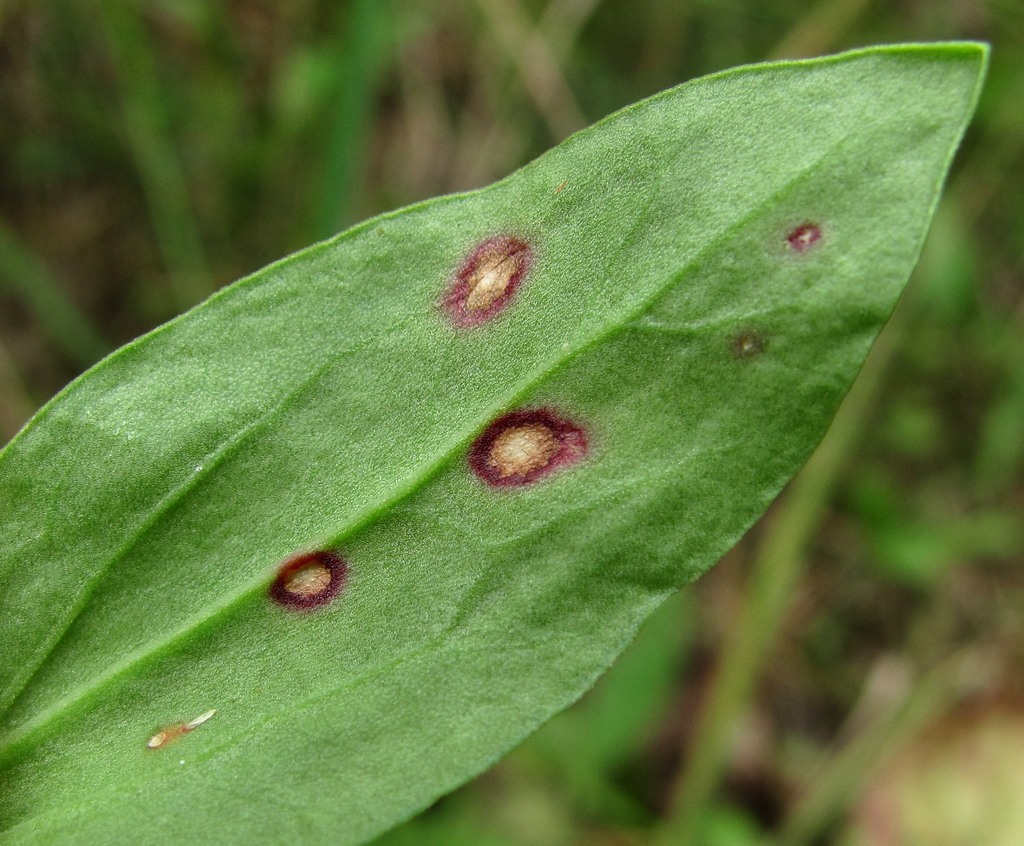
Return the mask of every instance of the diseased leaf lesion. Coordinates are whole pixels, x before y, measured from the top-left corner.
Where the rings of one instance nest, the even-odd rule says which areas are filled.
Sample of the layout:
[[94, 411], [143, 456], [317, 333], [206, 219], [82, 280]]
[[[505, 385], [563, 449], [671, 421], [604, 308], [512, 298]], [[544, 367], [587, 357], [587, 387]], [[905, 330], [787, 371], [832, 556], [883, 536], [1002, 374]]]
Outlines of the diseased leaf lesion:
[[534, 264], [534, 250], [523, 238], [501, 235], [485, 239], [472, 250], [459, 267], [443, 300], [443, 305], [452, 323], [458, 328], [465, 329], [479, 326], [495, 318], [510, 305]]
[[793, 229], [786, 237], [786, 242], [795, 253], [803, 253], [807, 252], [819, 244], [823, 235], [821, 227], [817, 223], [805, 222]]
[[[474, 774], [590, 685], [665, 592], [709, 567], [764, 508], [823, 432], [864, 351], [907, 278], [948, 160], [973, 106], [984, 55], [979, 47], [889, 48], [718, 74], [630, 108], [494, 188], [392, 214], [363, 238], [356, 231], [278, 264], [167, 328], [132, 347], [133, 368], [117, 357], [78, 383], [0, 456], [0, 476], [31, 471], [71, 480], [78, 460], [153, 503], [131, 526], [97, 526], [105, 569], [79, 594], [70, 614], [57, 581], [53, 613], [10, 661], [40, 667], [6, 725], [2, 826], [35, 826], [44, 838], [66, 806], [78, 809], [82, 837], [98, 843], [188, 801], [175, 842], [214, 837], [260, 839], [262, 819], [250, 815], [250, 786], [268, 783], [289, 755], [282, 804], [306, 810], [310, 842], [350, 843], [365, 840]], [[239, 427], [213, 453], [181, 456], [181, 483], [168, 494], [166, 469], [137, 480], [130, 455], [96, 448], [87, 426], [46, 429], [56, 408], [74, 421], [75, 400], [93, 411], [117, 373], [117, 416], [132, 401], [133, 374], [158, 386], [170, 351], [194, 397], [168, 396], [158, 412], [132, 409], [155, 443], [230, 419]], [[212, 745], [201, 766], [167, 776], [168, 756], [146, 753], [123, 732], [124, 696], [145, 728], [197, 710], [196, 703], [230, 703], [237, 734]], [[82, 502], [39, 502], [46, 530], [66, 543], [65, 573], [74, 575], [76, 510]], [[887, 255], [832, 237], [853, 219], [886, 232]], [[213, 710], [159, 729], [144, 746], [162, 750], [211, 719]], [[294, 363], [277, 371], [263, 404], [246, 389], [275, 362]], [[863, 170], [880, 173], [890, 161], [914, 160], [885, 179], [827, 180]], [[828, 122], [799, 96], [810, 73]], [[809, 137], [803, 165], [795, 164], [786, 139]], [[717, 202], [711, 222], [692, 213], [694, 197]], [[642, 191], [621, 179], [603, 196], [600, 187], [647, 168]], [[203, 393], [215, 368], [234, 375]], [[818, 266], [832, 253], [844, 257], [818, 279]], [[193, 420], [195, 403], [209, 404], [206, 421]], [[335, 800], [310, 806], [327, 789]], [[294, 731], [251, 731], [270, 724]]]
[[330, 603], [342, 592], [348, 578], [349, 564], [341, 554], [333, 550], [319, 550], [294, 556], [280, 565], [269, 590], [270, 598], [283, 608], [294, 611], [310, 611]]
[[548, 408], [514, 410], [494, 420], [474, 442], [469, 451], [468, 461], [475, 474], [490, 486], [498, 488], [510, 488], [533, 484], [554, 472], [577, 463], [586, 456], [589, 446], [586, 431], [578, 424], [560, 413]]
[[166, 726], [154, 734], [146, 743], [146, 748], [153, 750], [164, 748], [200, 726], [209, 720], [217, 713], [217, 709], [211, 709], [186, 723], [177, 723]]

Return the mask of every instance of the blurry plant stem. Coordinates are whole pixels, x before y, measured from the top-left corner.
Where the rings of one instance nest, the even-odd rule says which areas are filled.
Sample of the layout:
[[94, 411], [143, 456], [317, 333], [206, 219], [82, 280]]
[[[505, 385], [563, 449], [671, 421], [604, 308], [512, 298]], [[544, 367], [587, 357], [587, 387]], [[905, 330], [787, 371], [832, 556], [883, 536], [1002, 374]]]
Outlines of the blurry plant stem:
[[328, 131], [324, 134], [326, 146], [320, 168], [319, 195], [313, 210], [312, 235], [317, 240], [331, 236], [348, 223], [354, 208], [359, 175], [365, 156], [366, 141], [369, 136], [377, 87], [391, 55], [390, 40], [391, 4], [385, 0], [355, 0], [337, 7], [342, 18], [338, 24], [341, 35], [337, 48], [330, 110], [326, 116]]
[[820, 55], [832, 49], [846, 31], [852, 28], [858, 18], [870, 4], [871, 0], [822, 0], [803, 16], [799, 20], [769, 54], [769, 60], [802, 58]]
[[548, 5], [542, 14], [536, 34], [545, 40], [553, 56], [560, 66], [565, 63], [582, 29], [596, 10], [601, 0], [549, 0]]
[[1018, 88], [1012, 87], [996, 96], [989, 94], [989, 120], [974, 130], [977, 137], [976, 145], [962, 154], [962, 162], [947, 191], [947, 195], [957, 199], [955, 206], [966, 223], [975, 224], [1004, 186], [1006, 175], [1017, 167], [1024, 151], [1024, 132], [1019, 130], [1020, 97]]
[[78, 366], [83, 369], [94, 363], [109, 351], [109, 347], [92, 325], [81, 313], [40, 259], [5, 226], [0, 222], [0, 290], [7, 290], [17, 296], [45, 330], [56, 347]]
[[161, 86], [149, 33], [139, 17], [138, 6], [119, 2], [93, 2], [85, 6], [101, 23], [119, 81], [122, 119], [128, 142], [149, 208], [150, 217], [178, 307], [188, 308], [210, 293], [213, 287], [196, 220], [191, 205], [186, 178], [169, 131], [171, 120], [165, 107], [166, 97]]
[[[982, 431], [972, 467], [972, 486], [985, 497], [996, 496], [998, 491], [1008, 491], [1013, 486], [1024, 457], [1024, 447], [1019, 436], [1024, 420], [1024, 341], [1020, 329], [1024, 313], [1024, 292], [1020, 292], [1010, 311], [1020, 317], [1016, 320], [1005, 320], [1005, 313], [999, 313], [992, 324], [990, 336], [993, 350], [998, 350], [1003, 361], [997, 370], [1004, 375], [1003, 398], [990, 407], [982, 422]], [[990, 119], [978, 129], [982, 136], [974, 149], [969, 151], [962, 166], [947, 190], [950, 206], [959, 213], [961, 226], [966, 231], [980, 226], [979, 220], [999, 196], [1007, 175], [1018, 168], [1024, 149], [1024, 132], [1017, 131], [1019, 108], [1019, 94], [1016, 88], [1009, 88], [990, 103]]]
[[15, 434], [34, 412], [36, 406], [32, 401], [5, 345], [0, 342], [0, 449]]
[[[523, 81], [526, 90], [545, 120], [554, 139], [558, 141], [586, 125], [586, 120], [562, 71], [561, 62], [565, 59], [556, 55], [542, 29], [543, 24], [533, 29], [518, 5], [507, 0], [476, 0], [481, 9], [494, 36], [504, 49]], [[550, 12], [544, 16], [547, 21], [554, 21]]]
[[801, 846], [813, 841], [861, 791], [871, 774], [877, 770], [890, 755], [902, 748], [925, 726], [967, 693], [985, 685], [991, 671], [977, 647], [968, 647], [946, 659], [915, 683], [907, 696], [894, 696], [884, 709], [840, 751], [828, 756], [817, 773], [807, 780], [808, 790], [785, 820], [778, 835], [764, 841], [763, 846]]
[[824, 440], [786, 491], [755, 554], [741, 612], [737, 616], [737, 624], [722, 649], [717, 668], [684, 759], [684, 765], [673, 788], [671, 811], [653, 840], [660, 846], [695, 844], [700, 821], [722, 778], [732, 746], [731, 741], [737, 721], [750, 702], [763, 660], [773, 646], [784, 621], [786, 611], [805, 565], [806, 548], [825, 516], [833, 488], [857, 442], [902, 333], [909, 309], [906, 296], [874, 345], [862, 371], [841, 406]]
[[[481, 89], [502, 74], [508, 65], [512, 65], [541, 116], [547, 124], [551, 136], [556, 142], [585, 125], [586, 120], [566, 80], [562, 69], [582, 29], [597, 7], [599, 0], [551, 0], [535, 26], [531, 26], [520, 9], [503, 0], [476, 0], [496, 39], [502, 43], [506, 61], [497, 67], [492, 49], [481, 44], [476, 79], [477, 99], [487, 100]], [[454, 180], [460, 187], [474, 187], [521, 163], [522, 153], [529, 133], [511, 130], [512, 116], [517, 114], [512, 96], [504, 94], [494, 97], [497, 118], [489, 122], [487, 133], [479, 133], [471, 122], [463, 130], [453, 170]]]

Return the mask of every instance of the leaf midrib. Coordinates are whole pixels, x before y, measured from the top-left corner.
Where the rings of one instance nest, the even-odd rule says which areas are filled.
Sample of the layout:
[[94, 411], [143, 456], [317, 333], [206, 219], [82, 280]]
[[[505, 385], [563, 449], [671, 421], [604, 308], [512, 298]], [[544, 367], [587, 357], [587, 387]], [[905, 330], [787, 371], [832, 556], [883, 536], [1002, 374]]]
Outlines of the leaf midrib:
[[[445, 644], [471, 614], [479, 596], [489, 595], [489, 591], [477, 592], [476, 587], [486, 578], [487, 572], [480, 572], [470, 589], [460, 600], [449, 623], [429, 640], [412, 646], [385, 664], [363, 670], [358, 676], [295, 701], [295, 705], [288, 711], [294, 715], [315, 707], [325, 701], [359, 689], [403, 665]], [[228, 733], [219, 733], [216, 740], [209, 740], [200, 751], [191, 752], [188, 759], [194, 763], [211, 760], [241, 737], [274, 736], [264, 728], [285, 716], [284, 709], [266, 713], [244, 726]], [[600, 512], [607, 502], [619, 502], [624, 491], [643, 490], [649, 483], [649, 479], [632, 478], [613, 488], [609, 489], [599, 498], [562, 513], [557, 518], [570, 523], [575, 516], [585, 512]], [[57, 813], [61, 816], [91, 808], [98, 802], [109, 802], [112, 797], [123, 797], [137, 793], [140, 782], [136, 782], [133, 788], [108, 791], [101, 797], [72, 806], [63, 805]], [[657, 478], [671, 475], [689, 462], [689, 458], [680, 460], [661, 469]], [[0, 834], [8, 833], [39, 819], [38, 814], [16, 823], [8, 828], [0, 828]], [[166, 774], [156, 773], [143, 781], [148, 784], [163, 778]], [[653, 605], [669, 592], [660, 592], [658, 600], [651, 600]], [[521, 739], [531, 732], [532, 728], [522, 732]], [[6, 754], [8, 750], [4, 749], [0, 754]]]

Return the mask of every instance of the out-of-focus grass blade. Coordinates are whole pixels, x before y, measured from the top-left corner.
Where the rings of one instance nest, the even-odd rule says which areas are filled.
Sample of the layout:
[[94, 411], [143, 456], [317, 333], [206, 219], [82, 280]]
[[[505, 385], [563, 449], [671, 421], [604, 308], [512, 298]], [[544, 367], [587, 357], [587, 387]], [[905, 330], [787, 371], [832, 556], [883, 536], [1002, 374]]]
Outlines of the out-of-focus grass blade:
[[84, 369], [99, 360], [110, 349], [99, 334], [65, 293], [41, 260], [12, 233], [6, 225], [0, 222], [0, 285], [20, 299], [44, 328], [54, 344], [76, 364]]

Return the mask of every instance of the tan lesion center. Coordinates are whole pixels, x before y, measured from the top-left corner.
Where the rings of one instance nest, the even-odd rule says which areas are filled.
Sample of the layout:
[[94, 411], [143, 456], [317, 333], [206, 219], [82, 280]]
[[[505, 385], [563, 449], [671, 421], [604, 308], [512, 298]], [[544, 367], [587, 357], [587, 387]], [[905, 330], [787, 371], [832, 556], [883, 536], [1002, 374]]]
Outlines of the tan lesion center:
[[495, 250], [484, 253], [467, 281], [469, 292], [465, 302], [466, 309], [481, 310], [490, 306], [505, 293], [518, 268], [518, 260], [516, 255]]
[[329, 587], [331, 580], [331, 574], [328, 568], [317, 562], [312, 562], [299, 568], [289, 575], [284, 585], [284, 589], [290, 594], [301, 597], [307, 597], [316, 596], [322, 593]]
[[523, 475], [545, 467], [559, 451], [560, 441], [554, 432], [545, 425], [534, 423], [512, 427], [504, 431], [494, 439], [488, 454], [489, 462], [503, 478], [515, 475]]

